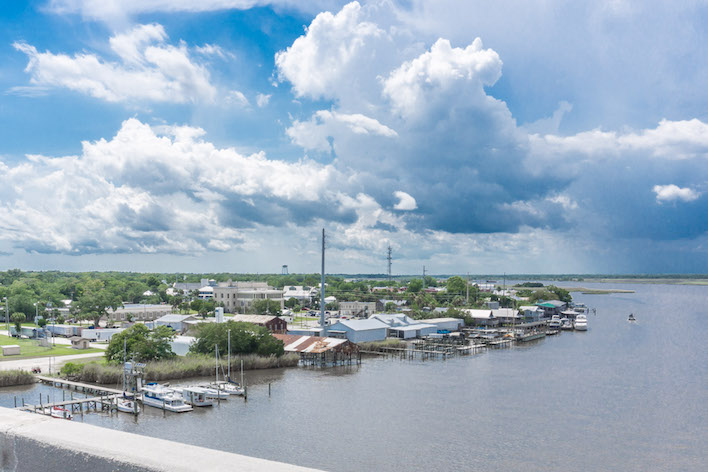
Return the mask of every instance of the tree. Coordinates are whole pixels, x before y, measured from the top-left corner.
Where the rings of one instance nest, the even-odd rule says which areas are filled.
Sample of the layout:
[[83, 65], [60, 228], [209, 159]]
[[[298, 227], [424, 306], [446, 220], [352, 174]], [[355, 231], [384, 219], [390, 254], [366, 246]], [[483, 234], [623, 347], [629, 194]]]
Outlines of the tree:
[[559, 287], [551, 285], [547, 287], [548, 290], [556, 295], [559, 300], [566, 303], [570, 303], [572, 300], [572, 298], [569, 291]]
[[19, 335], [21, 331], [21, 323], [25, 321], [26, 317], [24, 313], [20, 312], [16, 312], [11, 315], [10, 320], [14, 323], [16, 330], [17, 334]]
[[298, 305], [299, 305], [299, 301], [296, 298], [292, 297], [287, 300], [284, 303], [286, 307], [291, 309]]
[[451, 295], [455, 295], [466, 294], [466, 290], [467, 284], [465, 280], [461, 277], [457, 276], [453, 276], [448, 279], [446, 284], [447, 288], [447, 293]]
[[124, 357], [124, 344], [125, 346], [125, 358], [129, 360], [132, 359], [139, 362], [143, 362], [167, 359], [177, 356], [172, 350], [170, 342], [174, 339], [175, 333], [172, 329], [166, 326], [158, 326], [152, 331], [143, 324], [136, 324], [131, 327], [123, 331], [112, 336], [112, 337], [105, 354], [106, 358], [109, 362], [122, 362]]
[[267, 314], [271, 315], [280, 316], [281, 314], [281, 308], [280, 303], [274, 300], [270, 299], [262, 299], [254, 302], [252, 306], [255, 313], [260, 315]]
[[102, 317], [108, 315], [108, 309], [111, 308], [114, 312], [118, 307], [122, 306], [122, 302], [118, 296], [105, 289], [102, 281], [93, 279], [83, 284], [83, 294], [76, 304], [80, 318], [83, 319], [93, 320], [95, 328], [99, 326], [99, 322]]
[[228, 332], [231, 331], [231, 354], [256, 354], [264, 356], [272, 355], [281, 356], [284, 352], [283, 342], [273, 337], [267, 328], [243, 322], [228, 321], [224, 323], [206, 323], [198, 325], [195, 342], [190, 347], [190, 352], [213, 355], [215, 350], [215, 344], [219, 349], [220, 354], [226, 354], [228, 347]]
[[47, 324], [47, 322], [46, 318], [41, 318], [37, 320], [37, 325], [41, 328], [43, 329]]
[[416, 293], [420, 291], [423, 287], [423, 280], [419, 279], [412, 279], [409, 283], [406, 291], [409, 293]]

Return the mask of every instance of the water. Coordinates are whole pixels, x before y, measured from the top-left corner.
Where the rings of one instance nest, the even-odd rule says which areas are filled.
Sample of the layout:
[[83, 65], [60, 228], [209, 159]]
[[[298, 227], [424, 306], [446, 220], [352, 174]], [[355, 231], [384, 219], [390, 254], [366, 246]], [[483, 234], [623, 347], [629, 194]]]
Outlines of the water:
[[[137, 419], [125, 414], [86, 414], [83, 422], [243, 454], [329, 470], [407, 470], [640, 471], [708, 471], [708, 388], [707, 317], [708, 287], [653, 285], [612, 285], [617, 288], [630, 288], [638, 293], [574, 297], [597, 309], [597, 317], [590, 314], [588, 332], [566, 332], [526, 345], [443, 361], [404, 361], [378, 358], [368, 359], [360, 366], [321, 370], [298, 368], [247, 373], [249, 402], [233, 397], [220, 405], [180, 415], [149, 408]], [[61, 392], [43, 385], [20, 389], [0, 390], [0, 405], [12, 407], [15, 394], [36, 403], [40, 390], [61, 398]], [[637, 315], [637, 323], [626, 322], [630, 311]], [[268, 397], [268, 383], [272, 383], [272, 396]]]

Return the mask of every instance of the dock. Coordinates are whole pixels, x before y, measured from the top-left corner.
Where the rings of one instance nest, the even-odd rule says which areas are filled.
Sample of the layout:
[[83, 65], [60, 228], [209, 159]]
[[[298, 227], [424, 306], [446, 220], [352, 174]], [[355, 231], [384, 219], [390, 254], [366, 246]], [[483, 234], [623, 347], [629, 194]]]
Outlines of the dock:
[[39, 381], [53, 386], [59, 388], [66, 388], [66, 389], [84, 393], [89, 393], [100, 396], [107, 395], [121, 395], [124, 393], [122, 390], [91, 384], [82, 383], [59, 378], [49, 377], [39, 375], [35, 375], [35, 378]]

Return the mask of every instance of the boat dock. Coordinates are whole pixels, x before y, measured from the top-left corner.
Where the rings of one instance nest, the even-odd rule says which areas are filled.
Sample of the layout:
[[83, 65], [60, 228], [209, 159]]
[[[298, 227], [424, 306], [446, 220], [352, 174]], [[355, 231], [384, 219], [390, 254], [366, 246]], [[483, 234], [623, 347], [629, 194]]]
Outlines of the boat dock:
[[[36, 375], [35, 377], [39, 382], [47, 384], [60, 388], [69, 390], [69, 398], [66, 398], [66, 392], [62, 392], [62, 401], [49, 402], [49, 396], [47, 395], [47, 402], [42, 402], [43, 398], [40, 393], [39, 404], [25, 404], [24, 398], [21, 399], [21, 405], [17, 405], [17, 398], [15, 398], [15, 409], [23, 411], [33, 412], [40, 414], [49, 415], [53, 407], [60, 407], [69, 409], [71, 413], [78, 412], [82, 414], [86, 411], [114, 411], [116, 408], [116, 400], [124, 395], [123, 391], [107, 387], [76, 382], [64, 379]], [[74, 391], [83, 393], [84, 397], [78, 398], [74, 398]]]
[[60, 388], [65, 388], [69, 390], [73, 390], [78, 392], [95, 394], [99, 396], [108, 395], [116, 395], [114, 394], [122, 395], [124, 392], [120, 390], [93, 384], [87, 384], [64, 379], [44, 376], [40, 375], [35, 375], [35, 377], [38, 381]]

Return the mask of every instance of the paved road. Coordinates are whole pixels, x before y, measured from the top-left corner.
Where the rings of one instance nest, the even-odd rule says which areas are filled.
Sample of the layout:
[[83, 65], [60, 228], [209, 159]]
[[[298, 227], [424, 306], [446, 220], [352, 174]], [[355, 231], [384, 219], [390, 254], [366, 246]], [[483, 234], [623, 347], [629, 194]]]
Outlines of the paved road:
[[[66, 345], [71, 345], [71, 339], [58, 336], [54, 338], [54, 340], [50, 337], [48, 338], [50, 343], [54, 342], [55, 344]], [[88, 347], [106, 350], [109, 344], [106, 343], [90, 343]], [[8, 336], [7, 330], [0, 330], [0, 335]]]
[[38, 365], [44, 373], [49, 373], [50, 366], [53, 373], [57, 369], [58, 369], [67, 362], [79, 359], [92, 359], [90, 358], [100, 359], [103, 357], [103, 353], [88, 353], [84, 354], [76, 354], [61, 356], [23, 359], [4, 361], [0, 361], [0, 370], [14, 370], [18, 369], [25, 370], [30, 370]]

